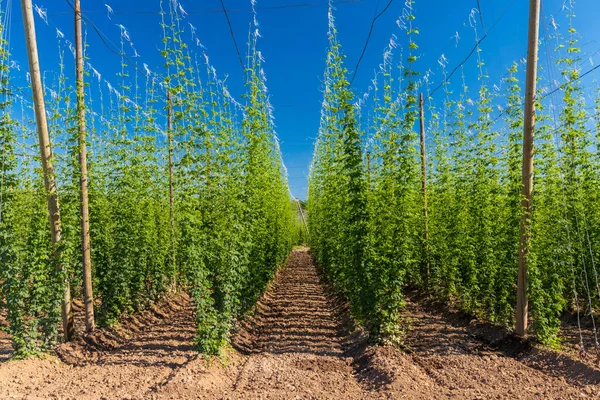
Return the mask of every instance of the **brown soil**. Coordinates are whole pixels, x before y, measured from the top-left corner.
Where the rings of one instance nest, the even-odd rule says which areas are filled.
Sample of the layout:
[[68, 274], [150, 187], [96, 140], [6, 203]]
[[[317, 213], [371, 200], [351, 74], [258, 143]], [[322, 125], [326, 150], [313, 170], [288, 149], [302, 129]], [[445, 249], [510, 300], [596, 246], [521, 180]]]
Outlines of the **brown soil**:
[[594, 335], [594, 327], [599, 321], [593, 321], [589, 316], [585, 317], [581, 316], [578, 324], [577, 314], [573, 314], [564, 317], [560, 335], [561, 341], [561, 349], [572, 357], [584, 362], [588, 365], [594, 367], [600, 367], [600, 348], [596, 344], [596, 336], [600, 342], [600, 331]]
[[0, 332], [0, 398], [109, 399], [353, 399], [373, 398], [442, 399], [448, 398], [473, 399], [599, 398], [600, 371], [564, 353], [555, 353], [514, 340], [487, 327], [451, 313], [441, 313], [422, 306], [409, 298], [405, 314], [411, 321], [404, 352], [390, 346], [378, 347], [368, 346], [359, 330], [352, 331], [343, 303], [327, 293], [307, 251], [295, 250], [256, 307], [254, 314], [241, 323], [231, 341], [232, 345], [221, 359], [206, 359], [196, 353], [190, 344], [195, 332], [193, 312], [188, 296], [182, 295], [136, 318], [131, 317], [123, 321], [120, 329], [100, 330], [93, 335], [59, 348], [56, 357], [7, 362], [7, 337]]
[[[520, 340], [502, 330], [487, 324], [482, 324], [470, 319], [459, 313], [434, 313], [409, 299], [407, 305], [406, 315], [411, 321], [412, 329], [407, 338], [406, 345], [414, 363], [434, 381], [437, 387], [435, 398], [448, 398], [483, 399], [493, 398], [512, 399], [516, 398], [531, 399], [553, 399], [598, 398], [600, 378], [600, 370], [592, 369], [570, 357]], [[432, 398], [425, 393], [421, 398]]]

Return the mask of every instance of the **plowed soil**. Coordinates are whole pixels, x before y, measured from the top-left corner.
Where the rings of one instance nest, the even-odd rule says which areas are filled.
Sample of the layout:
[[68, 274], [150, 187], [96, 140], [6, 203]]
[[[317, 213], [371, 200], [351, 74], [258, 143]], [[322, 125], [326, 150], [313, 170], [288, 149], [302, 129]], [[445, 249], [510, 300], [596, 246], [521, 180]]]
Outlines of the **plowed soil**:
[[422, 399], [562, 399], [599, 398], [600, 370], [567, 354], [554, 352], [522, 343], [456, 314], [433, 309], [409, 296], [406, 312], [410, 325], [403, 350], [388, 346], [380, 347], [369, 346], [360, 330], [353, 329], [343, 304], [327, 291], [306, 249], [294, 251], [250, 317], [241, 323], [231, 340], [232, 345], [221, 359], [206, 359], [193, 350], [191, 343], [195, 332], [193, 309], [187, 296], [181, 295], [135, 318], [131, 317], [122, 321], [119, 329], [97, 331], [94, 335], [59, 347], [56, 357], [8, 362], [9, 338], [0, 332], [0, 398], [49, 399], [368, 399], [391, 398]]

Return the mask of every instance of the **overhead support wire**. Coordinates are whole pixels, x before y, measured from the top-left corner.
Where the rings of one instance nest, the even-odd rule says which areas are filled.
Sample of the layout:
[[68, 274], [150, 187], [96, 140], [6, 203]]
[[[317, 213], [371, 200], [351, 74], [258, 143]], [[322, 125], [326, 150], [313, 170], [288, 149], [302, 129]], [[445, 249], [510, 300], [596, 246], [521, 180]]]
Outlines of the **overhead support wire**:
[[[139, 68], [138, 64], [134, 62], [123, 52], [116, 50], [107, 43], [107, 39], [115, 48], [116, 46], [107, 36], [81, 11], [81, 16], [84, 21], [91, 26], [98, 36], [106, 48], [115, 55], [124, 57], [133, 68], [143, 75], [146, 75], [146, 72]], [[65, 0], [72, 9], [75, 13], [75, 8], [73, 4], [69, 0]]]
[[368, 35], [364, 46], [356, 66], [351, 80], [350, 79], [350, 84], [352, 84], [356, 76], [361, 62], [363, 58], [369, 43], [375, 24], [378, 18], [380, 18], [387, 10], [391, 5], [393, 1], [394, 0], [390, 0], [386, 6], [380, 13], [376, 15], [372, 21]]
[[[445, 85], [456, 72], [460, 68], [468, 61], [475, 52], [481, 43], [487, 38], [489, 33], [493, 31], [498, 24], [503, 18], [507, 13], [512, 6], [516, 3], [516, 0], [512, 0], [510, 4], [506, 8], [498, 19], [494, 23], [486, 33], [484, 27], [484, 34], [481, 39], [479, 39], [467, 56], [462, 62], [458, 64], [436, 88], [431, 92], [429, 96], [432, 97], [441, 87]], [[481, 12], [479, 12], [481, 19]]]
[[237, 43], [229, 16], [223, 0], [220, 0], [221, 5], [228, 24], [231, 37], [233, 41], [238, 58], [241, 66], [245, 76], [246, 73], [246, 69], [240, 53], [239, 48]]
[[485, 35], [486, 31], [483, 19], [480, 3], [480, 0], [477, 0], [477, 7], [480, 21], [482, 28], [484, 32]]
[[[298, 4], [280, 5], [262, 7], [257, 7], [255, 11], [294, 9], [295, 8], [304, 8], [328, 6], [329, 3], [302, 3]], [[110, 14], [119, 15], [157, 15], [161, 14], [161, 11], [114, 11]], [[224, 9], [207, 9], [203, 10], [198, 10], [186, 11], [186, 14], [192, 15], [197, 14], [223, 13]], [[332, 2], [330, 3], [336, 5], [343, 4], [358, 3], [364, 0], [341, 0]], [[243, 9], [226, 9], [225, 11], [229, 13], [242, 12], [252, 12], [252, 9]], [[104, 14], [105, 11], [89, 10], [85, 13], [92, 14]], [[47, 14], [50, 16], [68, 14], [71, 12], [66, 12], [57, 12]]]
[[553, 90], [541, 97], [540, 100], [541, 100], [547, 97], [564, 88], [567, 84], [571, 84], [580, 80], [586, 76], [599, 68], [600, 68], [600, 64], [599, 64], [584, 73], [580, 75], [576, 78], [559, 86], [558, 86]]

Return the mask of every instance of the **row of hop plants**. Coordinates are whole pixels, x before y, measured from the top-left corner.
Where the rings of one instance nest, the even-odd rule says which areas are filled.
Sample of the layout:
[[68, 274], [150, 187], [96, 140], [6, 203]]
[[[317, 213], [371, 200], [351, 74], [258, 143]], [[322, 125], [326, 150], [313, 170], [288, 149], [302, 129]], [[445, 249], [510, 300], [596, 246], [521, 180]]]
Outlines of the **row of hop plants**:
[[[137, 313], [172, 292], [181, 290], [190, 292], [196, 312], [196, 348], [207, 354], [217, 354], [227, 339], [234, 320], [249, 311], [291, 249], [295, 228], [285, 169], [274, 128], [260, 52], [257, 48], [258, 30], [254, 28], [249, 38], [244, 101], [240, 104], [230, 94], [201, 47], [193, 48], [184, 41], [185, 12], [176, 1], [160, 2], [163, 68], [152, 72], [146, 64], [133, 64], [126, 53], [133, 45], [128, 32], [120, 26], [120, 71], [112, 81], [106, 80], [93, 66], [93, 51], [85, 45], [88, 142], [90, 228], [96, 319], [100, 326], [116, 325], [123, 314]], [[59, 68], [53, 73], [43, 74], [61, 208], [63, 236], [56, 258], [52, 251], [43, 179], [35, 149], [35, 131], [27, 85], [19, 87], [12, 73], [7, 41], [0, 42], [0, 182], [0, 316], [7, 320], [16, 358], [48, 352], [58, 341], [62, 289], [68, 284], [75, 299], [81, 298], [81, 245], [76, 103], [74, 80], [65, 73], [74, 69], [69, 44], [58, 35]], [[170, 200], [170, 166], [174, 190], [173, 207]]]
[[[468, 17], [477, 49], [469, 64], [460, 67], [453, 82], [449, 79], [448, 60], [443, 56], [439, 59], [440, 81], [434, 84], [431, 71], [420, 72], [416, 2], [408, 0], [398, 23], [400, 31], [392, 36], [368, 91], [356, 101], [353, 97], [331, 9], [329, 16], [329, 36], [322, 115], [309, 178], [309, 223], [312, 247], [317, 260], [341, 292], [348, 297], [355, 318], [368, 328], [375, 340], [401, 340], [404, 324], [401, 316], [405, 302], [404, 291], [409, 286], [489, 322], [514, 327], [521, 207], [521, 172], [523, 117], [522, 61], [509, 64], [501, 80], [494, 85], [487, 73], [475, 12]], [[565, 14], [566, 36], [552, 18], [553, 33], [543, 36], [540, 60], [556, 60], [540, 64], [537, 100], [536, 153], [528, 295], [533, 332], [542, 343], [558, 346], [561, 318], [568, 313], [594, 319], [600, 305], [600, 289], [596, 265], [600, 249], [600, 200], [597, 189], [600, 180], [599, 89], [582, 87], [582, 64], [571, 1]], [[427, 144], [427, 218], [424, 212], [419, 135], [419, 93], [424, 95]], [[474, 91], [466, 86], [466, 74], [476, 74], [478, 86]], [[597, 346], [596, 330], [590, 343]]]

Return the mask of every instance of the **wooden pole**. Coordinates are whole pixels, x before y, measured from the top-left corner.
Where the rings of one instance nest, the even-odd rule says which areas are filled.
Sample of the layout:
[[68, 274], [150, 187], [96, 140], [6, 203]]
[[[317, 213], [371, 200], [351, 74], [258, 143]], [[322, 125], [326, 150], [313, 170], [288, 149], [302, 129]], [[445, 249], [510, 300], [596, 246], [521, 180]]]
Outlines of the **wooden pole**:
[[427, 189], [426, 166], [425, 132], [424, 115], [424, 102], [423, 95], [421, 92], [420, 97], [420, 143], [421, 159], [422, 181], [423, 203], [424, 225], [424, 250], [426, 273], [426, 278], [428, 283], [430, 276], [430, 267], [428, 257], [428, 242], [429, 238], [428, 219], [428, 210]]
[[[54, 255], [57, 262], [57, 269], [62, 272], [64, 271], [60, 254], [61, 228], [60, 208], [52, 162], [52, 153], [50, 144], [43, 89], [37, 47], [32, 4], [32, 0], [21, 0], [27, 52], [30, 71], [35, 113], [45, 188], [47, 199], [50, 226]], [[70, 340], [74, 332], [74, 327], [68, 278], [65, 278], [65, 283], [63, 289], [63, 297], [61, 310], [63, 327], [65, 340]]]
[[520, 228], [519, 264], [517, 298], [516, 321], [516, 333], [521, 336], [527, 335], [528, 327], [528, 260], [530, 240], [532, 209], [533, 173], [534, 163], [534, 135], [537, 68], [540, 7], [540, 0], [530, 0], [527, 62], [526, 71], [526, 86], [524, 110], [522, 175], [522, 212]]
[[303, 212], [300, 201], [299, 199], [296, 199], [300, 215], [302, 219], [304, 227], [305, 227], [307, 234], [308, 236], [309, 234], [309, 229]]
[[169, 187], [170, 199], [169, 198], [170, 225], [171, 256], [172, 267], [174, 270], [176, 261], [175, 256], [175, 228], [174, 205], [174, 178], [173, 155], [173, 130], [172, 123], [173, 113], [171, 92], [167, 92], [168, 111], [167, 115], [168, 123], [168, 157], [169, 179]]
[[371, 153], [369, 150], [367, 153], [367, 180], [368, 190], [370, 193], [371, 189]]
[[76, 83], [79, 132], [80, 191], [81, 236], [82, 254], [83, 292], [86, 332], [90, 332], [95, 329], [94, 308], [94, 303], [92, 283], [91, 248], [89, 217], [88, 182], [87, 160], [86, 137], [86, 127], [84, 93], [84, 76], [82, 32], [80, 0], [75, 0], [75, 11], [74, 15], [76, 62]]

